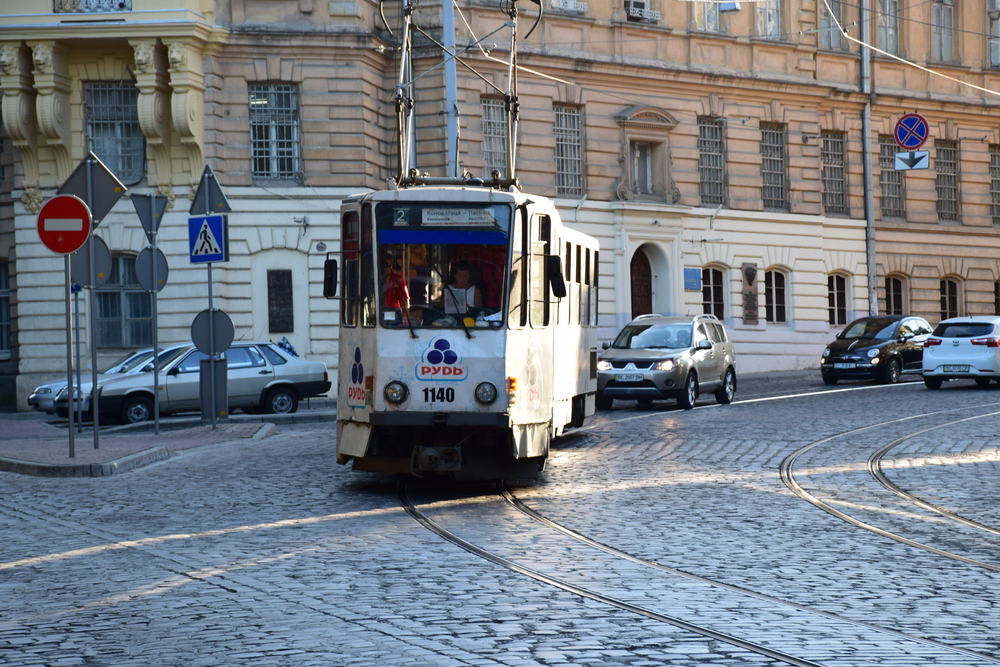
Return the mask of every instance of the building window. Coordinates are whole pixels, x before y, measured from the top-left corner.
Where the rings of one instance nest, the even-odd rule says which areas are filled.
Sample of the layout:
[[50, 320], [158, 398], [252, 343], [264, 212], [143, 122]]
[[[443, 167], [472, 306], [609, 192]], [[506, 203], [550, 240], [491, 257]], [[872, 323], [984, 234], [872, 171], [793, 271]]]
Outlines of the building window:
[[145, 138], [139, 125], [137, 110], [138, 89], [130, 82], [113, 81], [109, 82], [84, 82], [84, 109], [88, 142], [92, 151], [124, 184], [131, 185], [140, 182], [145, 174]]
[[959, 313], [959, 285], [958, 281], [951, 279], [941, 279], [939, 288], [940, 292], [940, 317], [943, 319], [958, 317]]
[[504, 103], [504, 99], [485, 97], [482, 100], [482, 125], [484, 165], [487, 177], [491, 178], [494, 171], [499, 172], [500, 176], [505, 177], [507, 170], [507, 122]]
[[292, 271], [287, 269], [267, 270], [267, 288], [269, 333], [294, 333], [294, 320], [292, 282]]
[[9, 359], [11, 355], [12, 345], [12, 330], [10, 301], [11, 295], [9, 277], [9, 264], [5, 261], [0, 261], [0, 359]]
[[[725, 127], [724, 120], [719, 118], [698, 117], [699, 136], [698, 145], [699, 155], [700, 197], [703, 205], [721, 205], [725, 203], [726, 197], [726, 181], [724, 131]], [[708, 5], [716, 3], [695, 3], [695, 4]]]
[[654, 165], [655, 145], [648, 142], [634, 141], [630, 143], [632, 189], [634, 193], [642, 195], [649, 195], [654, 193]]
[[786, 277], [783, 272], [775, 270], [765, 271], [765, 321], [775, 323], [782, 323], [787, 322], [786, 309]]
[[[846, 44], [841, 31], [831, 16], [830, 11], [821, 5], [819, 25], [819, 45], [821, 49], [839, 50], [843, 50]], [[843, 26], [843, 12], [841, 0], [828, 0], [828, 5], [838, 22]]]
[[1000, 0], [988, 0], [987, 3], [989, 34], [989, 64], [992, 68], [1000, 66]]
[[756, 10], [757, 36], [767, 39], [781, 39], [783, 36], [781, 32], [781, 0], [761, 0], [755, 2]]
[[585, 14], [588, 9], [588, 3], [584, 0], [551, 0], [551, 5], [552, 9], [575, 14]]
[[127, 255], [115, 255], [112, 259], [112, 267], [108, 281], [96, 289], [97, 305], [96, 321], [97, 327], [96, 345], [100, 347], [139, 347], [151, 345], [152, 339], [152, 318], [151, 295], [140, 287], [135, 271], [135, 256]]
[[900, 218], [905, 217], [905, 190], [903, 178], [903, 172], [895, 170], [895, 154], [898, 148], [893, 138], [889, 135], [879, 135], [879, 155], [881, 202], [881, 214], [883, 218], [896, 217]]
[[554, 109], [555, 117], [555, 147], [557, 192], [561, 195], [582, 195], [584, 190], [583, 175], [583, 134], [582, 113], [580, 107], [561, 105], [556, 105]]
[[694, 29], [709, 32], [722, 32], [720, 17], [720, 2], [692, 2], [693, 20]]
[[902, 278], [895, 276], [888, 276], [885, 280], [885, 315], [903, 315], [904, 311], [904, 283]]
[[932, 7], [932, 48], [931, 59], [937, 62], [952, 62], [954, 59], [953, 42], [955, 9], [954, 0], [933, 0]]
[[715, 268], [703, 268], [702, 275], [703, 312], [707, 314], [712, 314], [720, 319], [724, 319], [725, 306], [724, 297], [723, 270]]
[[899, 16], [899, 0], [878, 0], [877, 29], [877, 46], [883, 50], [898, 56], [899, 46], [898, 36]]
[[822, 171], [824, 211], [828, 214], [848, 214], [847, 191], [847, 175], [845, 152], [845, 132], [823, 131], [821, 135], [822, 147]]
[[302, 177], [300, 153], [300, 134], [298, 93], [296, 87], [290, 84], [267, 83], [249, 85], [252, 176], [256, 179], [300, 182]]
[[935, 144], [936, 192], [937, 196], [937, 212], [940, 220], [948, 220], [955, 221], [959, 219], [959, 147], [956, 141], [937, 140]]
[[132, 11], [132, 0], [54, 0], [53, 7], [53, 13], [95, 13], [127, 11]]
[[841, 326], [847, 324], [847, 282], [844, 276], [836, 274], [828, 275], [828, 320], [830, 325]]
[[624, 8], [627, 20], [632, 21], [646, 22], [655, 23], [660, 21], [661, 17], [661, 13], [652, 7], [653, 0], [624, 0]]
[[762, 160], [761, 169], [763, 186], [762, 191], [763, 207], [767, 209], [788, 210], [787, 178], [786, 173], [786, 132], [784, 124], [766, 123], [761, 123], [761, 154]]
[[1000, 144], [993, 144], [989, 146], [990, 160], [989, 170], [990, 178], [991, 216], [993, 225], [1000, 225]]

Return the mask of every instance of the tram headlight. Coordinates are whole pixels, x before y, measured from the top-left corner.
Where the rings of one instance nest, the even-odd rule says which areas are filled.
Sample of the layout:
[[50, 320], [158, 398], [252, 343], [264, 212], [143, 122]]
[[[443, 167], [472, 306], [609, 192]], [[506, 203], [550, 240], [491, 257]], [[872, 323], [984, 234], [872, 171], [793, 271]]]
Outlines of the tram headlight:
[[474, 393], [475, 399], [479, 402], [486, 405], [492, 404], [497, 398], [498, 394], [496, 386], [489, 382], [482, 382], [476, 386]]
[[408, 393], [408, 389], [406, 385], [399, 381], [392, 381], [385, 386], [384, 391], [384, 398], [390, 403], [395, 404], [399, 404], [406, 400]]
[[598, 360], [596, 367], [598, 371], [608, 371], [612, 369], [612, 365], [609, 361], [601, 359], [602, 360]]

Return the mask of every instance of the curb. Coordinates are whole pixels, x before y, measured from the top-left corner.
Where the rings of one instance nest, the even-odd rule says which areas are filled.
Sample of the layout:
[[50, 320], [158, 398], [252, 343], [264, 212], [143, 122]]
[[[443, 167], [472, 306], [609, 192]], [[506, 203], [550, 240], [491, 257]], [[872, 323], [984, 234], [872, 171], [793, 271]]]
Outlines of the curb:
[[102, 477], [133, 470], [150, 464], [168, 459], [172, 454], [166, 447], [156, 447], [151, 449], [129, 455], [109, 462], [75, 465], [47, 464], [23, 461], [12, 459], [0, 459], [0, 471], [36, 476], [51, 477]]

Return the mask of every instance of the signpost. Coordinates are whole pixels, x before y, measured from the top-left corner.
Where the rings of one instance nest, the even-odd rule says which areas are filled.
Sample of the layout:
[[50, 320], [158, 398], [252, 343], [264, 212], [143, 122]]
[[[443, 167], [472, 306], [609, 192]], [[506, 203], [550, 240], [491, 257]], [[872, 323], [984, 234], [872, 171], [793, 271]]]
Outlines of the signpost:
[[[110, 276], [112, 268], [112, 259], [107, 245], [103, 239], [95, 234], [91, 234], [90, 238], [84, 245], [82, 249], [72, 254], [71, 259], [71, 279], [73, 283], [76, 369], [76, 390], [80, 391], [82, 386], [81, 379], [81, 369], [82, 365], [80, 345], [81, 331], [79, 319], [79, 302], [80, 292], [84, 286], [89, 286], [92, 278], [96, 280], [98, 285], [104, 284]], [[83, 408], [82, 401], [77, 401], [77, 431], [82, 432], [82, 416]], [[96, 265], [95, 269], [91, 272], [90, 263], [92, 257]]]
[[925, 143], [929, 135], [929, 124], [924, 117], [916, 113], [910, 113], [903, 116], [897, 121], [894, 132], [894, 137], [897, 143], [905, 152], [895, 154], [894, 169], [900, 170], [929, 169], [929, 151], [921, 151], [917, 150]]
[[65, 307], [68, 415], [69, 458], [75, 457], [74, 423], [74, 404], [76, 397], [74, 389], [71, 332], [71, 283], [70, 254], [83, 246], [90, 234], [92, 220], [90, 210], [82, 200], [72, 195], [61, 195], [51, 199], [43, 205], [38, 215], [37, 227], [40, 240], [50, 250], [64, 256], [65, 290]]
[[156, 236], [169, 199], [160, 194], [133, 194], [131, 198], [150, 245], [141, 251], [136, 260], [135, 269], [140, 286], [151, 294], [152, 310], [153, 360], [154, 428], [154, 434], [159, 435], [159, 361], [157, 293], [166, 285], [169, 269], [165, 256], [156, 246]]

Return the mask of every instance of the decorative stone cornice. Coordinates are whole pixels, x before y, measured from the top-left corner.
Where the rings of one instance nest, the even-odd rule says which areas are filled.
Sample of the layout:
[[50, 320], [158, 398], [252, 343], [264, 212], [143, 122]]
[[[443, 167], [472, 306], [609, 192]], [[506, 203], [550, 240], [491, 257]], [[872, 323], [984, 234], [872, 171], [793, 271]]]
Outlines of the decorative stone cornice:
[[167, 51], [169, 82], [172, 92], [170, 103], [172, 128], [184, 151], [187, 160], [188, 180], [194, 180], [201, 173], [204, 164], [203, 149], [204, 121], [204, 77], [202, 63], [204, 54], [202, 43], [185, 39], [163, 39]]
[[170, 92], [166, 48], [154, 39], [135, 39], [128, 41], [134, 50], [136, 87], [139, 91], [137, 102], [137, 113], [140, 127], [146, 139], [149, 151], [148, 164], [150, 168], [147, 178], [151, 185], [169, 182], [171, 177], [171, 145], [172, 125], [170, 115]]
[[43, 196], [39, 188], [33, 186], [25, 188], [21, 201], [25, 208], [30, 213], [38, 213], [40, 210], [44, 201]]
[[0, 106], [4, 129], [10, 138], [12, 144], [18, 151], [24, 170], [25, 185], [38, 184], [39, 170], [37, 144], [37, 130], [35, 103], [36, 96], [32, 83], [31, 51], [20, 42], [0, 43], [0, 88], [3, 94]]
[[69, 176], [71, 166], [69, 151], [70, 142], [69, 103], [70, 83], [67, 60], [62, 46], [56, 41], [28, 42], [31, 49], [35, 89], [37, 93], [36, 106], [40, 146], [44, 146], [55, 161], [57, 182], [61, 182]]

